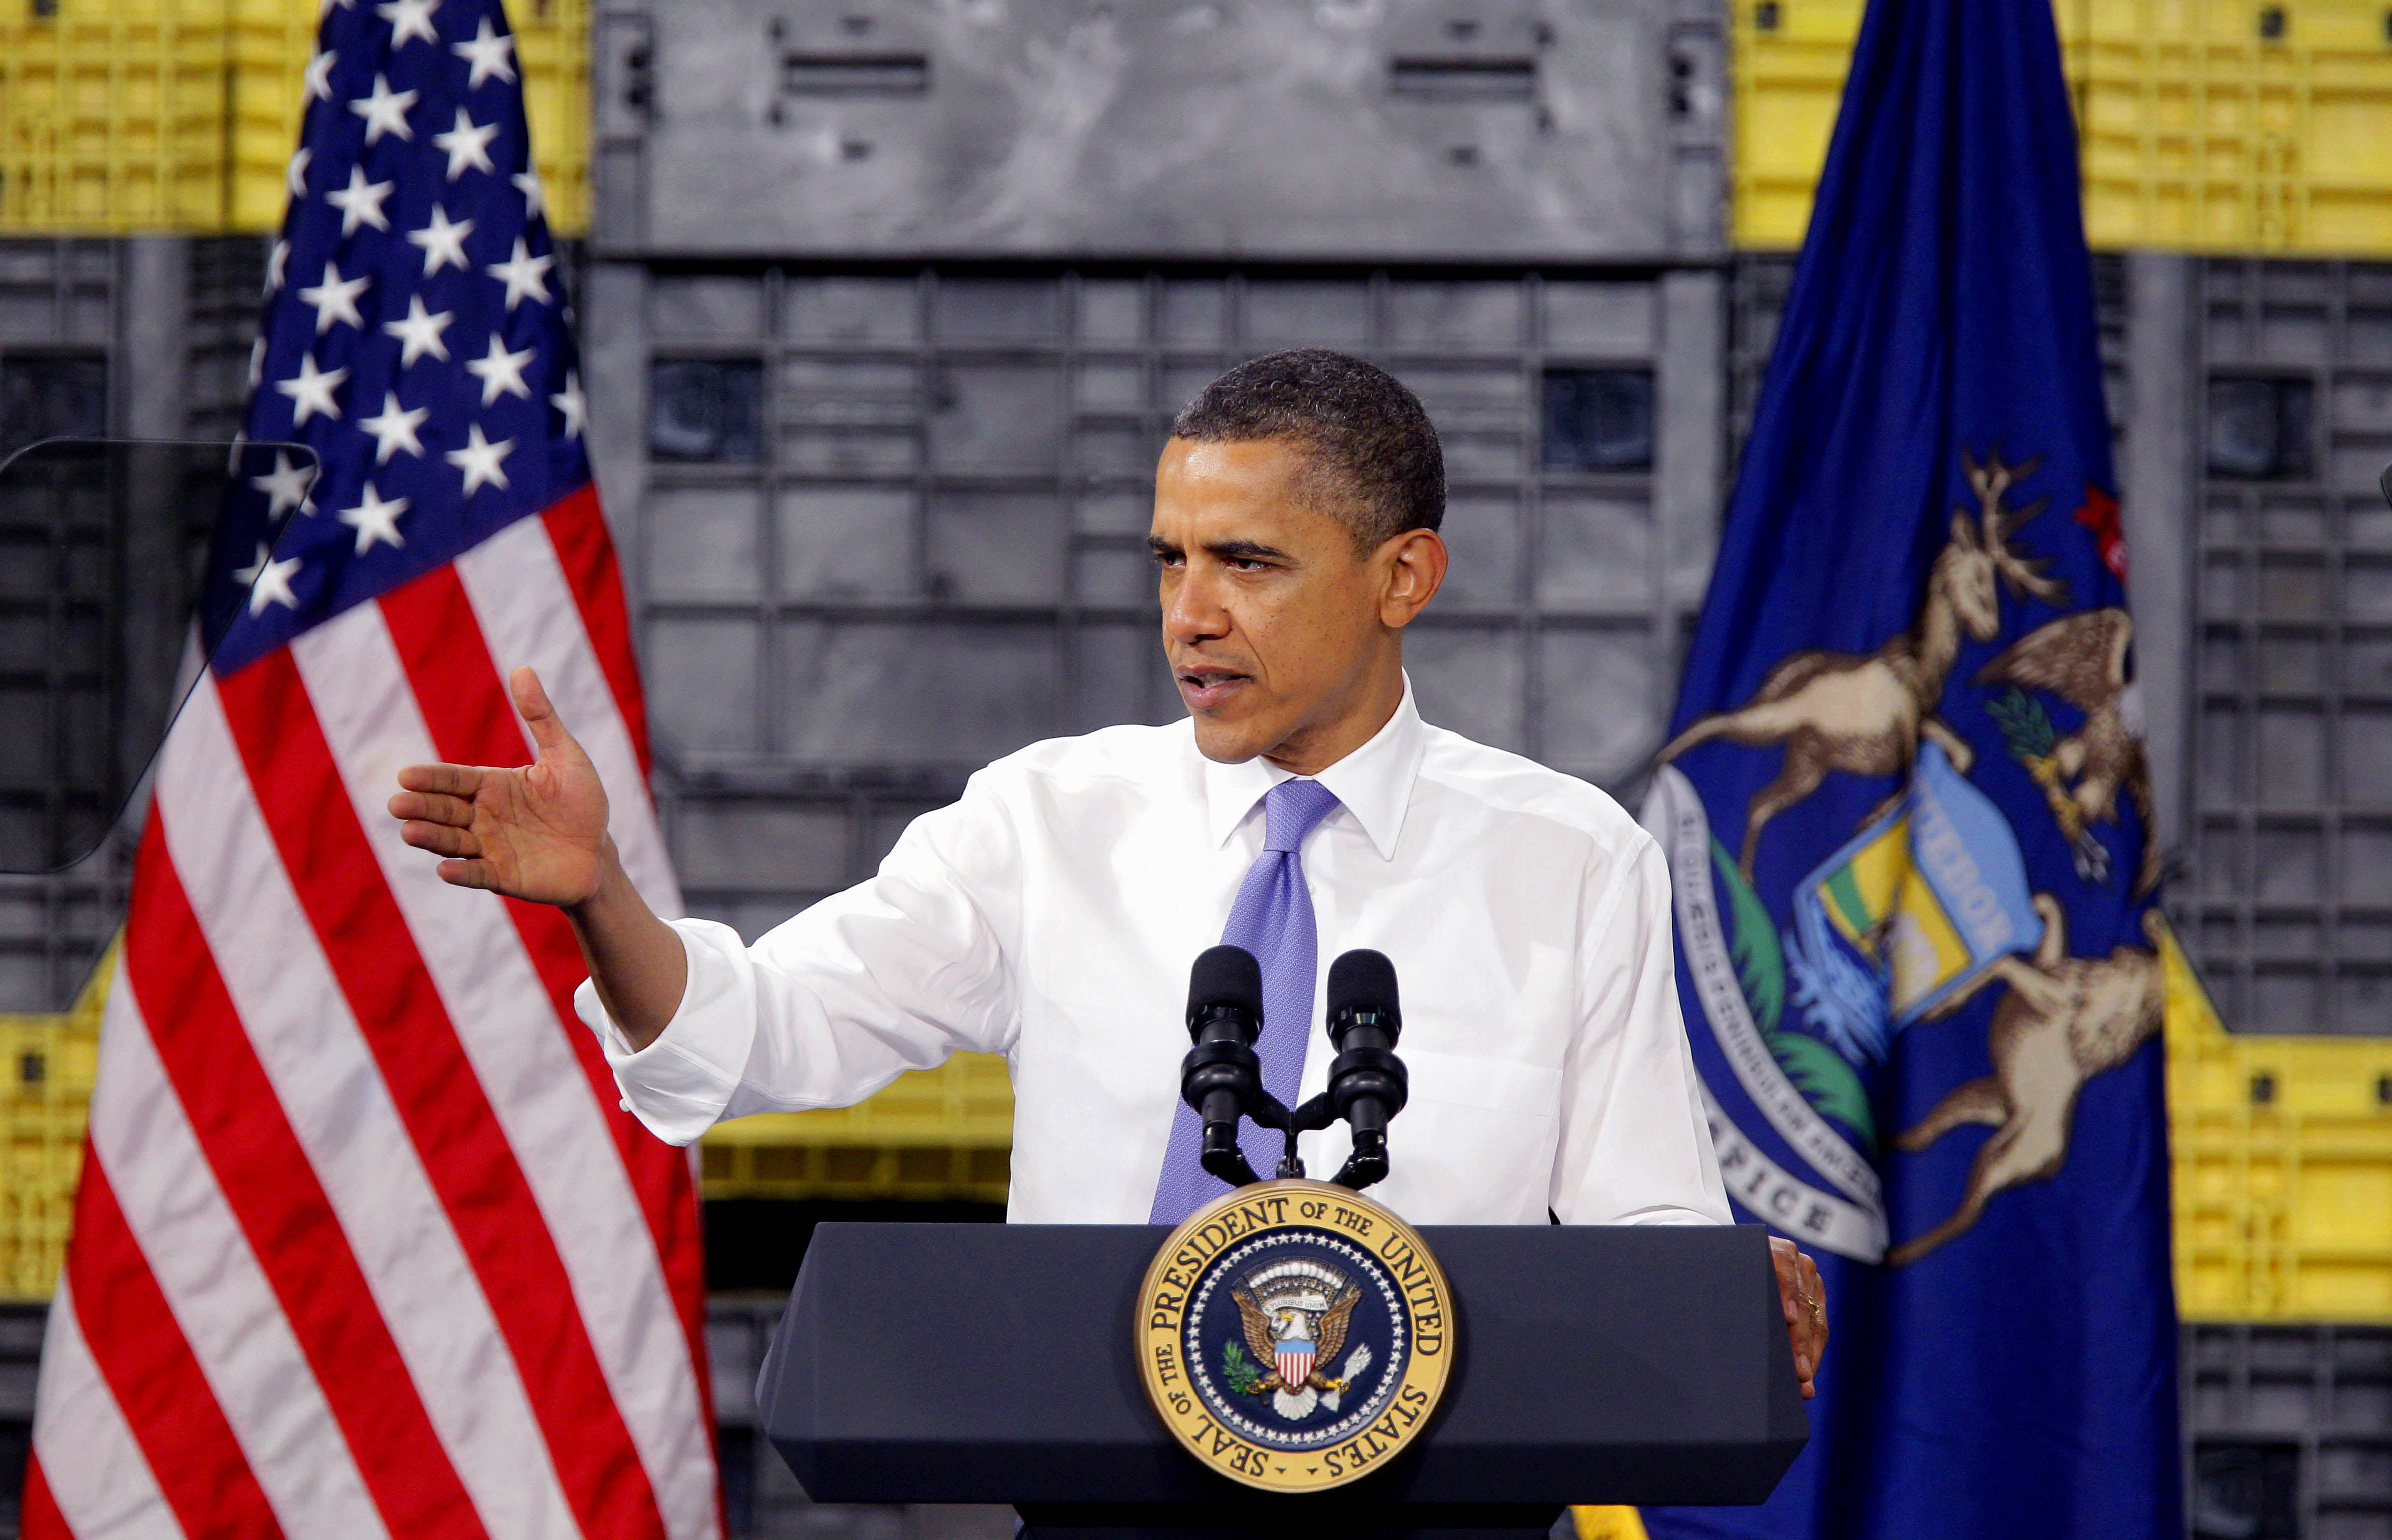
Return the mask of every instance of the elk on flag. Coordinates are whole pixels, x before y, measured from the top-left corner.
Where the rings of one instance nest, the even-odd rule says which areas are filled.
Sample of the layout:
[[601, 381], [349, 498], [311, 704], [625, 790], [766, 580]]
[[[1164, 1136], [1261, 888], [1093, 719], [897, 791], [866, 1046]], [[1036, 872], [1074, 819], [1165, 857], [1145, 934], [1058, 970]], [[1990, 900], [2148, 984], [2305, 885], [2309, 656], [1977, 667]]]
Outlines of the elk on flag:
[[583, 446], [584, 400], [526, 130], [514, 44], [498, 0], [331, 0], [312, 58], [285, 222], [270, 254], [244, 436], [307, 444], [323, 466], [312, 487], [283, 465], [236, 489], [220, 518], [201, 622], [206, 666], [162, 751], [109, 996], [75, 1225], [45, 1347], [23, 1516], [27, 1535], [700, 1537], [719, 1534], [695, 1197], [687, 1160], [633, 1123], [568, 999], [583, 970], [560, 913], [445, 886], [382, 809], [401, 765], [530, 761], [503, 682], [514, 665], [535, 666], [613, 792], [613, 837], [650, 903], [674, 913], [678, 898], [645, 788], [645, 734], [626, 608]]

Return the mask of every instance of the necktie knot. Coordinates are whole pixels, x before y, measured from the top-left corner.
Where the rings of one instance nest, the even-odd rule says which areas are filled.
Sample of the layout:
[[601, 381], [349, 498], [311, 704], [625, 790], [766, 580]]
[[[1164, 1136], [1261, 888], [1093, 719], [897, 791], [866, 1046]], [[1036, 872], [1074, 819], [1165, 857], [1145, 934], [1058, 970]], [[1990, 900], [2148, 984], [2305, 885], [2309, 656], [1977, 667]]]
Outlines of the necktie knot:
[[1332, 810], [1340, 805], [1336, 796], [1317, 781], [1292, 778], [1268, 790], [1264, 799], [1266, 820], [1265, 850], [1292, 853], [1298, 850], [1305, 836]]

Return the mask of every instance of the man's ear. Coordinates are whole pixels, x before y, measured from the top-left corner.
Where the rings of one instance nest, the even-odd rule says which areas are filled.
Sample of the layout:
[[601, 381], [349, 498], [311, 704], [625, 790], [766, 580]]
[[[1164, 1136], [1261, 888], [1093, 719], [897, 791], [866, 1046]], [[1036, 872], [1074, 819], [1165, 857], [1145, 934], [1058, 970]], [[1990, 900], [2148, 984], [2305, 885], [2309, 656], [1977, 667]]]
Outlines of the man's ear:
[[1379, 607], [1381, 622], [1392, 628], [1405, 628], [1430, 602], [1441, 586], [1450, 560], [1450, 550], [1435, 530], [1416, 529], [1398, 533], [1382, 544], [1375, 556], [1384, 572]]

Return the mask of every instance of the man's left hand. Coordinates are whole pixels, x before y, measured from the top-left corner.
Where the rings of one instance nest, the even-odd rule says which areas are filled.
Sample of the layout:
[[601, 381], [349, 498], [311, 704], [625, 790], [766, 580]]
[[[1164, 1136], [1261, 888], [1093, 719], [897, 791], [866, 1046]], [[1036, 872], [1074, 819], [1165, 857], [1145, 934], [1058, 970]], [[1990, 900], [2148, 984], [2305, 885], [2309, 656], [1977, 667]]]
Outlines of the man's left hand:
[[1788, 1239], [1772, 1236], [1770, 1244], [1801, 1395], [1808, 1400], [1814, 1395], [1814, 1378], [1828, 1337], [1824, 1286], [1814, 1262]]

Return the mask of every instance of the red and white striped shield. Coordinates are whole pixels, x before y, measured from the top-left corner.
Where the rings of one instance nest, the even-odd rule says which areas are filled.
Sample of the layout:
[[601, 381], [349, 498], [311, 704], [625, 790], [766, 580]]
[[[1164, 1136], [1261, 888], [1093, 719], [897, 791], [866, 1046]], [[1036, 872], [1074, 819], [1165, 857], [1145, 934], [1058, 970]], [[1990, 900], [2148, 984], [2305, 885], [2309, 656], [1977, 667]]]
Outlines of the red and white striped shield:
[[1275, 1367], [1281, 1381], [1291, 1390], [1300, 1389], [1310, 1376], [1315, 1360], [1315, 1343], [1310, 1340], [1283, 1340], [1274, 1344]]

